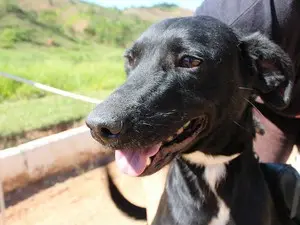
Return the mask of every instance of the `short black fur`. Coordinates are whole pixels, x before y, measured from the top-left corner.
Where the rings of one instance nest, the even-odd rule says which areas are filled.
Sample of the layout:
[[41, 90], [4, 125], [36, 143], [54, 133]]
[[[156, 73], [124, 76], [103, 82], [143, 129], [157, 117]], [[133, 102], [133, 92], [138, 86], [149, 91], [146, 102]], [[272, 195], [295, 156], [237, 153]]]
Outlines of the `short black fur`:
[[[170, 162], [170, 168], [165, 189], [156, 215], [152, 225], [208, 225], [212, 220], [217, 218], [220, 208], [220, 198], [230, 210], [230, 218], [223, 220], [224, 224], [249, 225], [269, 225], [292, 224], [287, 218], [277, 216], [282, 212], [276, 210], [257, 160], [254, 155], [252, 143], [255, 133], [252, 111], [252, 102], [258, 95], [270, 107], [282, 110], [289, 104], [294, 77], [290, 59], [279, 47], [258, 33], [247, 36], [239, 34], [218, 20], [208, 17], [186, 17], [165, 20], [151, 26], [125, 53], [126, 59], [125, 67], [128, 77], [125, 83], [117, 89], [102, 103], [97, 106], [87, 119], [87, 123], [94, 138], [112, 150], [121, 149], [141, 152], [147, 147], [163, 142], [187, 122], [204, 114], [208, 120], [206, 128], [186, 149], [163, 159], [159, 166], [155, 165], [146, 174], [153, 173]], [[198, 151], [213, 156], [223, 155], [228, 156], [241, 153], [241, 155], [226, 165], [226, 175], [216, 188], [215, 194], [203, 176], [207, 167], [203, 165], [196, 165], [182, 158], [180, 155]], [[193, 61], [193, 64], [182, 64], [183, 60]]]

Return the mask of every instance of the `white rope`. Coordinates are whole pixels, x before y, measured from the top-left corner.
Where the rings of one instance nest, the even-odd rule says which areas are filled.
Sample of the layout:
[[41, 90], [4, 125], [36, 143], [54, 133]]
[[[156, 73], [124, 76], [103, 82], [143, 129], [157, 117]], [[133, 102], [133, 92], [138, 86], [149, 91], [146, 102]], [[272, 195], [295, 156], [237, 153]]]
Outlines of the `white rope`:
[[63, 96], [68, 97], [86, 102], [97, 104], [98, 104], [102, 101], [101, 100], [92, 98], [69, 92], [55, 88], [30, 80], [13, 75], [8, 74], [6, 73], [0, 72], [0, 76], [1, 76], [14, 80], [18, 82], [24, 83], [35, 87], [42, 90], [53, 93]]

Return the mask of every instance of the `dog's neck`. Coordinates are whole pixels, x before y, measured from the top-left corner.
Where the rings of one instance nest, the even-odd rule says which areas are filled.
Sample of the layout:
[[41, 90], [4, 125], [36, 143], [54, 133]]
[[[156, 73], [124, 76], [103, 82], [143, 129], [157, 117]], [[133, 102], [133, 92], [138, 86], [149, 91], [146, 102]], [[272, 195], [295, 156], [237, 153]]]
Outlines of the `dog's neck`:
[[[253, 139], [255, 134], [253, 126], [252, 112], [245, 114], [242, 118], [242, 120], [237, 123], [233, 123], [229, 121], [229, 125], [223, 126], [217, 129], [214, 133], [213, 137], [213, 141], [208, 142], [205, 147], [194, 147], [192, 152], [182, 154], [182, 158], [188, 162], [197, 166], [202, 167], [208, 167], [229, 164], [233, 160], [241, 155], [245, 151], [249, 152], [253, 152]], [[229, 126], [231, 129], [227, 130]], [[222, 139], [226, 135], [228, 136]]]
[[[197, 150], [190, 153], [184, 154], [182, 156], [188, 163], [203, 167], [207, 166], [206, 174], [204, 173], [206, 177], [212, 177], [210, 185], [213, 186], [213, 183], [216, 183], [222, 178], [225, 165], [236, 158], [240, 156], [241, 153], [238, 151], [230, 155], [211, 155], [203, 153], [201, 150]], [[168, 174], [171, 166], [166, 166], [156, 173], [152, 175], [143, 178], [144, 189], [145, 189], [147, 193], [155, 193], [155, 195], [151, 195], [147, 197], [146, 201], [147, 209], [147, 220], [148, 224], [152, 224], [156, 213], [160, 203], [160, 200], [162, 196], [169, 178]], [[228, 145], [222, 148], [228, 148], [228, 150], [225, 150], [226, 153], [231, 152], [230, 149], [240, 149], [241, 146], [236, 146], [236, 142], [232, 143], [225, 143]], [[234, 125], [237, 134], [241, 134], [240, 129], [241, 127]], [[225, 132], [221, 130], [217, 133], [221, 135]], [[245, 135], [251, 140], [251, 134], [249, 137], [249, 132]], [[241, 126], [245, 126], [245, 123], [240, 122]], [[242, 134], [244, 134], [246, 130], [242, 130]], [[155, 184], [155, 190], [153, 190], [153, 184]], [[252, 120], [251, 115], [250, 116], [251, 120], [249, 122], [250, 124]], [[220, 150], [216, 150], [213, 152], [217, 152]], [[242, 138], [240, 138], [233, 140], [238, 140]]]
[[204, 153], [199, 150], [188, 154], [183, 154], [182, 157], [184, 159], [190, 163], [194, 163], [193, 164], [205, 167], [216, 165], [222, 165], [227, 164], [231, 161], [238, 157], [242, 153], [236, 153], [232, 155], [227, 156], [225, 155], [218, 155], [214, 156], [210, 155]]
[[235, 156], [239, 153], [246, 151], [252, 151], [253, 147], [253, 140], [255, 137], [255, 128], [251, 106], [247, 106], [246, 110], [244, 112], [239, 119], [228, 118], [223, 120], [221, 123], [211, 130], [211, 131], [208, 135], [200, 140], [195, 145], [190, 152], [194, 152], [199, 151], [203, 153], [207, 156], [212, 156], [215, 158], [220, 158], [220, 156], [229, 156], [228, 160], [230, 161], [231, 156]]
[[[266, 187], [259, 169], [258, 164], [253, 154], [248, 151], [225, 162], [215, 163], [203, 165], [197, 165], [189, 162], [182, 158], [177, 159], [171, 166], [166, 183], [166, 187], [164, 192], [157, 212], [159, 216], [155, 217], [153, 225], [160, 224], [182, 224], [178, 221], [183, 221], [187, 224], [208, 225], [217, 225], [232, 224], [233, 220], [237, 224], [256, 224], [261, 225], [270, 224], [265, 221], [257, 221], [257, 219], [268, 218], [263, 216], [268, 214], [267, 207], [269, 200], [266, 194]], [[250, 205], [254, 217], [248, 222], [244, 222], [245, 218], [250, 218], [246, 214]], [[165, 218], [163, 217], [173, 218], [173, 221], [167, 221], [171, 223], [167, 223], [160, 221], [156, 221], [157, 218]]]
[[[241, 224], [269, 224], [265, 221], [254, 221], [254, 219], [268, 218], [263, 216], [263, 213], [268, 214], [266, 205], [269, 200], [266, 187], [256, 159], [253, 150], [253, 125], [252, 112], [247, 112], [237, 126], [230, 130], [226, 130], [228, 135], [229, 131], [231, 136], [227, 142], [211, 143], [207, 145], [214, 153], [213, 155], [209, 155], [203, 150], [184, 155], [176, 160], [172, 163], [166, 183], [166, 187], [161, 199], [157, 215], [154, 220], [153, 225], [160, 224], [176, 224], [180, 221], [185, 221], [185, 224], [210, 225], [231, 224], [233, 216], [236, 223]], [[248, 207], [247, 203], [256, 208], [252, 210], [255, 215], [249, 223], [244, 221], [243, 216], [246, 218], [245, 211]], [[215, 134], [216, 140], [222, 140], [222, 132], [226, 132], [222, 129]], [[167, 215], [175, 221], [160, 221]], [[261, 199], [253, 198], [256, 194], [255, 190], [259, 190]], [[221, 149], [212, 149], [214, 146]], [[215, 154], [219, 152], [224, 154]]]

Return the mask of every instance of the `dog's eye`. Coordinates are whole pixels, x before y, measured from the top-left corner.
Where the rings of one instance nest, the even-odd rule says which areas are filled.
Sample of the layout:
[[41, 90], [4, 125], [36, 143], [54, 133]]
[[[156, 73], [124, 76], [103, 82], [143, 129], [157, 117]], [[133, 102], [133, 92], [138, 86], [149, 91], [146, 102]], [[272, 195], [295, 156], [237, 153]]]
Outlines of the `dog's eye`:
[[183, 57], [181, 60], [180, 60], [178, 65], [179, 67], [188, 68], [192, 68], [199, 67], [202, 61], [199, 59], [194, 57], [188, 56]]
[[133, 66], [135, 62], [135, 58], [134, 57], [130, 55], [127, 55], [125, 56], [129, 65], [129, 66]]

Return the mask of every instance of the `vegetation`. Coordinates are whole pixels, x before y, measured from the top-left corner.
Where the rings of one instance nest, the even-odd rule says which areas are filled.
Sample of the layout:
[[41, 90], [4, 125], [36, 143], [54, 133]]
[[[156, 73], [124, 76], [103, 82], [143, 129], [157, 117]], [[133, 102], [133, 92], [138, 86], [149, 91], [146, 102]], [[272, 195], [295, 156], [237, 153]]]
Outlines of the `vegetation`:
[[120, 11], [116, 9], [108, 9], [91, 5], [87, 5], [82, 3], [78, 3], [74, 6], [73, 4], [68, 4], [55, 8], [53, 1], [51, 7], [41, 10], [37, 10], [22, 8], [17, 2], [12, 1], [8, 3], [2, 2], [1, 7], [3, 7], [0, 13], [1, 19], [0, 24], [2, 29], [0, 31], [0, 47], [7, 48], [19, 47], [16, 44], [25, 42], [40, 46], [47, 45], [53, 45], [67, 47], [73, 47], [82, 44], [96, 43], [101, 44], [108, 44], [123, 47], [129, 43], [140, 33], [150, 25], [150, 22], [142, 20], [135, 16], [125, 15]]
[[[0, 47], [2, 47], [0, 58], [0, 70], [9, 73], [14, 74], [40, 82], [59, 88], [71, 91], [112, 89], [119, 85], [124, 78], [122, 57], [123, 49], [128, 44], [145, 29], [151, 23], [139, 19], [135, 16], [124, 15], [119, 10], [113, 9], [108, 9], [80, 3], [77, 3], [76, 12], [72, 11], [71, 15], [63, 19], [65, 11], [65, 6], [40, 10], [35, 10], [22, 8], [13, 1], [8, 2], [1, 2], [4, 7], [2, 25], [3, 29], [0, 30]], [[0, 77], [0, 101], [20, 99], [36, 97], [42, 97], [48, 94], [21, 84]], [[86, 22], [82, 24], [81, 31], [76, 31], [76, 21]], [[55, 2], [48, 3], [53, 6]], [[73, 3], [68, 6], [73, 7]]]
[[117, 18], [102, 17], [102, 18], [92, 20], [93, 22], [89, 24], [89, 26], [85, 29], [85, 33], [91, 37], [96, 42], [109, 45], [113, 45], [117, 46], [124, 47], [134, 39], [136, 38], [137, 34], [139, 34], [149, 26], [150, 24], [136, 17], [121, 20]]
[[[112, 8], [105, 8], [95, 5], [85, 3], [75, 0], [0, 0], [0, 71], [16, 75], [61, 89], [101, 99], [107, 96], [110, 92], [124, 81], [125, 77], [123, 66], [123, 51], [135, 38], [153, 22], [153, 18], [160, 19], [169, 15], [174, 15], [174, 11], [169, 14], [168, 8], [173, 10], [177, 6], [170, 4], [161, 4], [154, 7], [154, 17], [148, 20], [143, 17], [137, 8], [133, 13]], [[27, 131], [50, 127], [65, 122], [77, 120], [84, 117], [95, 105], [50, 94], [20, 83], [4, 78], [0, 76], [0, 138], [20, 134]], [[156, 8], [163, 9], [166, 14], [155, 18]], [[152, 9], [148, 8], [150, 14]]]
[[157, 8], [165, 10], [170, 10], [179, 8], [180, 7], [176, 4], [170, 3], [157, 3], [159, 4], [155, 4], [151, 7], [153, 8]]
[[[0, 104], [0, 137], [16, 135], [27, 131], [50, 127], [54, 125], [71, 121], [75, 121], [84, 118], [95, 106], [94, 104], [82, 102], [80, 101], [55, 95], [52, 95], [36, 99], [28, 99], [17, 101], [10, 101]], [[99, 91], [84, 93], [95, 98], [103, 99], [109, 95], [110, 91], [106, 90], [107, 91]]]
[[[37, 49], [28, 45], [22, 47], [22, 51], [15, 51], [15, 49], [2, 49], [0, 56], [0, 71], [5, 71], [6, 73], [13, 74], [42, 83], [61, 89], [78, 93], [89, 92], [100, 90], [106, 90], [111, 91], [123, 82], [125, 77], [123, 66], [123, 49], [119, 48], [98, 45], [90, 46], [84, 46], [78, 49], [50, 48], [41, 47]], [[0, 76], [0, 91], [1, 89], [0, 101], [15, 101], [23, 99], [39, 98], [49, 94], [27, 85], [16, 82]]]
[[[123, 68], [122, 49], [118, 48], [94, 45], [96, 46], [87, 46], [79, 50], [74, 50], [59, 48], [54, 48], [50, 49], [44, 48], [35, 49], [28, 46], [22, 46], [22, 51], [17, 52], [13, 49], [5, 49], [1, 50], [0, 61], [0, 70], [9, 73], [14, 74], [61, 89], [66, 90], [100, 99], [105, 98], [111, 91], [122, 83], [125, 77]], [[85, 117], [94, 106], [93, 104], [83, 102], [47, 93], [32, 87], [1, 77], [0, 78], [0, 85], [2, 104], [0, 104], [0, 137], [19, 134], [34, 129], [45, 128], [65, 122], [77, 120]]]

